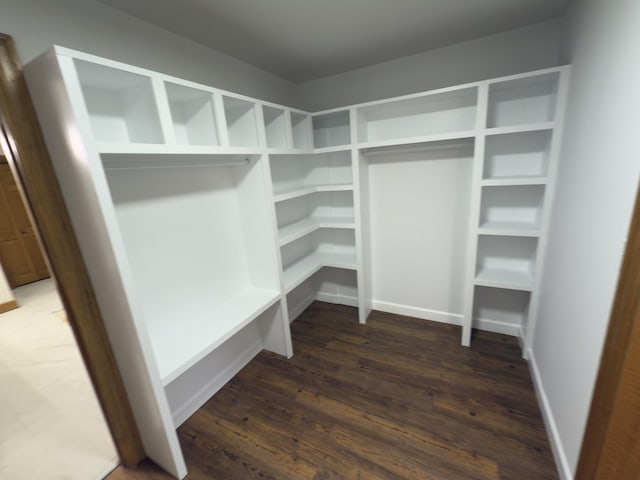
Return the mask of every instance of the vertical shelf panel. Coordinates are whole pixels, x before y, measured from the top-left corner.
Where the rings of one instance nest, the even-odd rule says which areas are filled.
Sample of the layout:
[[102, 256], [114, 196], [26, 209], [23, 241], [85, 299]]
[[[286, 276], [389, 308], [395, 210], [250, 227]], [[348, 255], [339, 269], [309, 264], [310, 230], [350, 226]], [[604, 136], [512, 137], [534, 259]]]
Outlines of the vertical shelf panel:
[[165, 85], [175, 134], [176, 142], [183, 145], [206, 145], [215, 146], [219, 145], [218, 134], [215, 116], [212, 93], [172, 83], [166, 81]]
[[91, 125], [91, 129], [95, 140], [99, 142], [120, 143], [144, 143], [159, 144], [164, 142], [156, 103], [150, 77], [145, 76], [81, 60], [75, 60], [74, 62]]

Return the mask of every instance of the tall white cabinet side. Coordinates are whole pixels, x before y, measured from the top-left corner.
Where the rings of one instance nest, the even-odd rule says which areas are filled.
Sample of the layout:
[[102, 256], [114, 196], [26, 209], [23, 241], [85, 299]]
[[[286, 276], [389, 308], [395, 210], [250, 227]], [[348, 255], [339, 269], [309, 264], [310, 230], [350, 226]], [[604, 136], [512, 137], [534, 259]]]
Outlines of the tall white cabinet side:
[[93, 138], [72, 58], [52, 52], [27, 66], [25, 70], [37, 112], [63, 194], [89, 273], [128, 395], [146, 453], [153, 461], [178, 478], [183, 478], [187, 472], [158, 370], [155, 365], [147, 331], [140, 319], [139, 306], [131, 296], [135, 286], [123, 255], [122, 241], [117, 238], [119, 231], [99, 156], [89, 139]]

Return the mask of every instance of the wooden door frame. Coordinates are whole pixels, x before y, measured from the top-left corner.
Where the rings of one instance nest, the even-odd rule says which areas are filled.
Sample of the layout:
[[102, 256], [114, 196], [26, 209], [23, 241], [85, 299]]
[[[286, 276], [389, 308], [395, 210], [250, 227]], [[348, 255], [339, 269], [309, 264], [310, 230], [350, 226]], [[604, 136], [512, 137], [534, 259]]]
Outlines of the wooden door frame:
[[640, 478], [640, 255], [640, 190], [637, 195], [626, 247], [595, 388], [575, 478], [581, 480], [607, 480], [611, 479], [634, 480]]
[[0, 33], [0, 125], [3, 131], [0, 137], [0, 142], [38, 236], [51, 273], [55, 281], [70, 324], [111, 434], [122, 465], [126, 467], [133, 467], [145, 458], [144, 450], [118, 367], [110, 344], [96, 298], [52, 165], [26, 84], [13, 40], [10, 36]]

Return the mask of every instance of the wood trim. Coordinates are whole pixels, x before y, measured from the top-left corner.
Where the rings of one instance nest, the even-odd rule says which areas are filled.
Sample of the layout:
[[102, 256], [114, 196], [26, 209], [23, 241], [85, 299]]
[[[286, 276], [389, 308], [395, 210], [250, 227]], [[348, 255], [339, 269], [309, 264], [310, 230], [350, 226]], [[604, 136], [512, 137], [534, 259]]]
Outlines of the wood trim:
[[5, 134], [0, 137], [3, 149], [33, 220], [54, 277], [71, 326], [104, 414], [122, 464], [127, 467], [136, 466], [145, 456], [143, 446], [97, 303], [96, 297], [73, 230], [22, 72], [13, 40], [10, 36], [0, 34], [0, 123]]
[[15, 300], [11, 300], [6, 302], [0, 303], [0, 314], [5, 313], [12, 310], [17, 309], [19, 306]]
[[640, 272], [640, 191], [636, 202], [606, 339], [575, 479], [585, 480], [634, 479], [640, 478]]

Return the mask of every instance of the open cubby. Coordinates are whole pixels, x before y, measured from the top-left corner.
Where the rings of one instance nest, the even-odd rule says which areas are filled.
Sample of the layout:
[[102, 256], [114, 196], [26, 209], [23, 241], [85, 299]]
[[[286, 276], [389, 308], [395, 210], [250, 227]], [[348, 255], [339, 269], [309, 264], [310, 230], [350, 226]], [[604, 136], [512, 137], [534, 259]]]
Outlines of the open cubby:
[[328, 267], [356, 269], [355, 232], [351, 230], [337, 229], [320, 229], [283, 246], [281, 252], [285, 292], [289, 292], [324, 266]]
[[107, 169], [106, 174], [122, 240], [136, 293], [136, 299], [143, 315], [163, 383], [167, 383], [179, 376], [274, 304], [279, 298], [276, 256], [272, 246], [263, 240], [269, 236], [268, 210], [260, 193], [263, 180], [261, 168], [255, 161], [234, 166], [206, 166], [187, 168], [149, 168], [129, 170]]
[[474, 295], [474, 307], [473, 312], [474, 322], [486, 322], [495, 325], [501, 325], [517, 329], [526, 327], [530, 303], [531, 293], [526, 291], [477, 286], [476, 285]]
[[[357, 272], [353, 270], [347, 269], [327, 267], [323, 267], [289, 292], [286, 296], [291, 323], [315, 300], [352, 305], [357, 305], [358, 292], [357, 279]], [[354, 321], [357, 321], [357, 313], [353, 311]]]
[[357, 108], [358, 126], [358, 142], [362, 143], [393, 140], [407, 138], [469, 131], [475, 129], [477, 100], [477, 87], [392, 101]]
[[531, 290], [533, 286], [533, 280], [536, 257], [537, 239], [525, 237], [495, 236], [479, 236], [478, 241], [475, 284], [480, 285], [521, 290]]
[[121, 143], [139, 143], [160, 144], [164, 142], [156, 101], [150, 77], [81, 60], [75, 60], [74, 62], [91, 126], [94, 139], [98, 142]]
[[267, 147], [272, 148], [288, 148], [286, 112], [283, 110], [278, 108], [267, 106], [263, 106], [263, 111], [265, 131]]
[[294, 192], [299, 189], [312, 186], [351, 185], [353, 181], [353, 176], [350, 151], [343, 151], [330, 153], [314, 154], [288, 155], [274, 155], [270, 156], [271, 171], [274, 193], [277, 195], [288, 192]]
[[292, 140], [294, 149], [308, 149], [312, 148], [312, 134], [311, 117], [307, 114], [295, 112], [291, 112]]
[[486, 140], [486, 146], [483, 175], [483, 179], [497, 179], [539, 177], [546, 177], [548, 172], [551, 138], [552, 130], [540, 130], [538, 131], [524, 132], [490, 136]]
[[322, 148], [346, 145], [351, 143], [350, 126], [350, 118], [348, 109], [341, 111], [317, 115], [313, 116], [313, 124], [314, 148]]
[[213, 97], [212, 93], [168, 82], [165, 85], [177, 144], [190, 145], [204, 145], [217, 146], [219, 142], [214, 110]]
[[541, 185], [529, 185], [525, 186], [486, 186], [482, 188], [482, 192], [480, 216], [480, 229], [495, 229], [539, 231], [544, 200], [545, 187]]
[[346, 192], [320, 192], [277, 203], [276, 212], [280, 246], [291, 242], [320, 228], [340, 228], [355, 229], [353, 192]]
[[556, 72], [490, 84], [488, 108], [487, 127], [502, 127], [549, 122], [554, 121], [559, 74]]
[[232, 97], [224, 96], [223, 101], [227, 126], [230, 145], [238, 147], [258, 147], [258, 142], [257, 123], [256, 119], [255, 104], [252, 102]]

